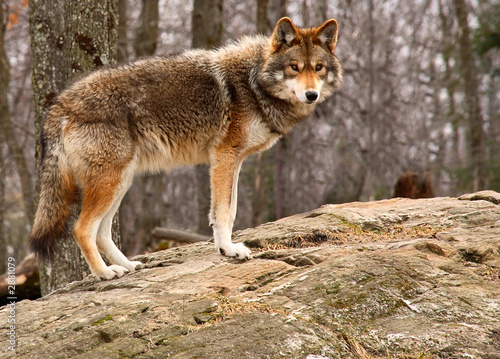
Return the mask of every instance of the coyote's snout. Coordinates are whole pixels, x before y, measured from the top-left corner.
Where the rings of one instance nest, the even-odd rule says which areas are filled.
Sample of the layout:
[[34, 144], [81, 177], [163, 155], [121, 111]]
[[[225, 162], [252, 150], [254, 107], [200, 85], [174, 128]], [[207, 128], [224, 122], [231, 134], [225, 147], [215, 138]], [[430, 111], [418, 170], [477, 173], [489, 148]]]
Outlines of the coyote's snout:
[[[332, 94], [342, 81], [342, 71], [339, 61], [333, 53], [337, 42], [337, 22], [330, 19], [318, 28], [298, 29], [289, 18], [283, 18], [277, 24], [270, 39], [262, 36], [248, 37], [215, 51], [193, 50], [172, 57], [152, 57], [116, 67], [99, 69], [76, 82], [57, 98], [42, 127], [42, 163], [40, 173], [41, 195], [30, 239], [31, 247], [40, 255], [49, 257], [57, 240], [63, 238], [72, 207], [79, 191], [83, 199], [82, 208], [72, 233], [94, 274], [107, 280], [133, 270], [140, 263], [129, 261], [111, 240], [111, 222], [123, 197], [131, 185], [134, 173], [164, 170], [187, 164], [210, 163], [211, 201], [210, 221], [213, 227], [215, 246], [221, 253], [231, 257], [248, 258], [251, 253], [242, 243], [231, 243], [231, 233], [236, 215], [238, 174], [245, 156], [268, 148], [312, 112], [316, 105]], [[107, 267], [99, 252], [105, 255], [113, 265]]]

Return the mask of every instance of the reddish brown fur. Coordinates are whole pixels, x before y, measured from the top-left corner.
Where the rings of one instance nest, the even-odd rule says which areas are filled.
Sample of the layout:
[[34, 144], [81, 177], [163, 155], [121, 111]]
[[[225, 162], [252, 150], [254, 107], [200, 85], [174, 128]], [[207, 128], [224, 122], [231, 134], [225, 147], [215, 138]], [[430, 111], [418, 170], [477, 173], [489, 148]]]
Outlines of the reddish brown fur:
[[87, 185], [83, 192], [83, 203], [81, 212], [74, 228], [73, 235], [79, 246], [90, 267], [94, 268], [98, 265], [100, 257], [96, 249], [96, 243], [91, 240], [92, 232], [92, 225], [95, 221], [103, 216], [109, 209], [113, 203], [116, 193], [121, 181], [121, 176], [117, 175], [116, 171], [109, 171], [102, 176], [87, 182]]
[[242, 150], [246, 141], [247, 135], [245, 132], [246, 127], [242, 120], [233, 114], [225, 136], [215, 151], [214, 162], [211, 172], [211, 180], [213, 192], [212, 197], [217, 200], [214, 204], [214, 211], [212, 221], [215, 221], [215, 213], [220, 212], [216, 209], [222, 206], [229, 208], [230, 205], [232, 189], [234, 185], [232, 176], [228, 175], [234, 173], [238, 164], [242, 159]]

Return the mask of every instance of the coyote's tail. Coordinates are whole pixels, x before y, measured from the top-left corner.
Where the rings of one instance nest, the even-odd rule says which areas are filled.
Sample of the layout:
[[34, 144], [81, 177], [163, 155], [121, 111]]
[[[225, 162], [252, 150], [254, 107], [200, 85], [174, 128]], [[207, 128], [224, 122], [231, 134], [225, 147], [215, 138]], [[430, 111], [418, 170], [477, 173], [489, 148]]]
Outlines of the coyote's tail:
[[74, 179], [69, 170], [65, 161], [60, 126], [55, 126], [43, 132], [41, 137], [42, 157], [39, 174], [40, 184], [40, 193], [38, 206], [30, 236], [30, 247], [40, 257], [50, 260], [53, 254], [55, 244], [67, 235], [68, 227], [68, 220], [72, 213], [72, 206], [76, 200], [77, 192]]

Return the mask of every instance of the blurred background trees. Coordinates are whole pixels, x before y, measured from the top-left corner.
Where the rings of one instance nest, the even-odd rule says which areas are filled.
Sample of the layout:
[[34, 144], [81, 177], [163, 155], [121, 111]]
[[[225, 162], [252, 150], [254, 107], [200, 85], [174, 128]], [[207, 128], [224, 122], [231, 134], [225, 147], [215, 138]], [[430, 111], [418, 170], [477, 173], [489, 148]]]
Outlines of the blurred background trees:
[[[406, 173], [415, 173], [429, 180], [436, 196], [454, 195], [481, 189], [500, 190], [500, 5], [494, 1], [476, 0], [347, 1], [329, 0], [219, 0], [221, 13], [219, 42], [224, 43], [248, 34], [270, 33], [277, 19], [287, 14], [298, 25], [315, 26], [332, 17], [339, 22], [339, 40], [336, 53], [345, 68], [344, 85], [330, 100], [318, 107], [315, 113], [270, 151], [247, 159], [240, 178], [239, 208], [235, 227], [239, 229], [317, 207], [323, 204], [391, 198], [399, 178]], [[33, 214], [33, 193], [35, 185], [35, 132], [31, 84], [32, 58], [30, 47], [28, 0], [3, 0], [3, 24], [0, 43], [5, 50], [8, 64], [0, 60], [0, 75], [6, 67], [8, 76], [1, 75], [0, 99], [7, 98], [7, 105], [2, 104], [0, 118], [0, 239], [13, 256], [20, 258], [27, 253], [27, 239]], [[129, 256], [157, 246], [149, 231], [159, 225], [172, 228], [196, 231], [207, 213], [200, 211], [199, 177], [194, 168], [179, 168], [167, 174], [138, 177], [120, 209], [121, 228], [123, 248]], [[133, 60], [140, 56], [176, 53], [195, 46], [214, 46], [194, 43], [197, 29], [214, 21], [214, 15], [207, 11], [196, 11], [196, 1], [166, 0], [118, 0], [118, 61]]]

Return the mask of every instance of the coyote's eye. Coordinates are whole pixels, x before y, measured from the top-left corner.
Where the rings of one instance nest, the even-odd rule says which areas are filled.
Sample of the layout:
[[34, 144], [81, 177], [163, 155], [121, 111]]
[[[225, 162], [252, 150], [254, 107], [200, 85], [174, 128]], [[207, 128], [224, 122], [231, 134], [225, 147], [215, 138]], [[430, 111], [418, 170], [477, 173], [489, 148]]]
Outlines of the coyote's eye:
[[291, 69], [296, 72], [300, 71], [299, 70], [297, 65], [296, 64], [292, 64], [291, 66], [290, 64]]
[[317, 72], [322, 70], [323, 66], [324, 65], [318, 64], [317, 64], [315, 68], [315, 69]]

